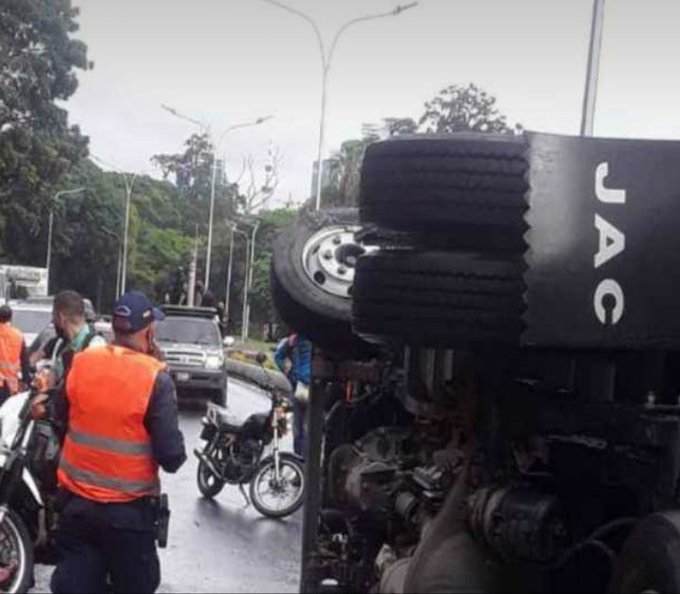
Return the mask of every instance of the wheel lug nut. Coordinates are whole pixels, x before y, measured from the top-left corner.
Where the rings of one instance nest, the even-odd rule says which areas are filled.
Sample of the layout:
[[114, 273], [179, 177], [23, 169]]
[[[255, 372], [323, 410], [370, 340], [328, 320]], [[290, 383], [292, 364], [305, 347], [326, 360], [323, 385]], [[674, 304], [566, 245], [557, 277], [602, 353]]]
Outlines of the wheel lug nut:
[[345, 266], [342, 266], [338, 267], [338, 273], [342, 275], [343, 275], [347, 273], [347, 269]]
[[331, 250], [326, 250], [323, 254], [323, 258], [327, 260], [331, 260], [333, 256]]
[[340, 245], [342, 241], [340, 236], [335, 236], [333, 239], [333, 243], [336, 245]]

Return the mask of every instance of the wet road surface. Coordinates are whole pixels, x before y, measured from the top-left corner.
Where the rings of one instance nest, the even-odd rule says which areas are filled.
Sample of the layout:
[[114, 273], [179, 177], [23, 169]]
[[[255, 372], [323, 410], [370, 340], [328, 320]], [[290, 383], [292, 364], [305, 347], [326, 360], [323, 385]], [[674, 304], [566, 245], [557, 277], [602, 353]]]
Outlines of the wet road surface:
[[[205, 409], [204, 402], [181, 402], [181, 427], [184, 434], [189, 459], [176, 475], [162, 475], [163, 488], [169, 495], [172, 512], [168, 548], [159, 552], [162, 570], [162, 582], [158, 592], [296, 592], [298, 588], [302, 520], [300, 511], [285, 520], [270, 520], [259, 515], [252, 506], [246, 508], [244, 500], [237, 487], [226, 486], [213, 503], [202, 499], [196, 485], [197, 460], [193, 454], [193, 449], [200, 445], [200, 420]], [[237, 415], [244, 418], [254, 412], [269, 411], [269, 399], [257, 390], [237, 381], [230, 381], [229, 408]], [[53, 567], [36, 567], [36, 592], [49, 592], [49, 579]], [[282, 445], [285, 450], [293, 449], [289, 435]]]

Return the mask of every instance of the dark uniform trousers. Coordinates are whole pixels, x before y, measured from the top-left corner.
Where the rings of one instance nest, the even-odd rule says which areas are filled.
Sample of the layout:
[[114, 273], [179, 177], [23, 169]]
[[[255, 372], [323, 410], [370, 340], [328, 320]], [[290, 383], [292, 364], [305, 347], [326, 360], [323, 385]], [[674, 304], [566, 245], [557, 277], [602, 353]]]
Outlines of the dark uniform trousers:
[[68, 593], [154, 593], [160, 583], [160, 566], [156, 548], [156, 507], [150, 499], [142, 499], [129, 503], [100, 503], [73, 496], [68, 496], [60, 514], [56, 540], [58, 566], [52, 577], [51, 588], [55, 594]]

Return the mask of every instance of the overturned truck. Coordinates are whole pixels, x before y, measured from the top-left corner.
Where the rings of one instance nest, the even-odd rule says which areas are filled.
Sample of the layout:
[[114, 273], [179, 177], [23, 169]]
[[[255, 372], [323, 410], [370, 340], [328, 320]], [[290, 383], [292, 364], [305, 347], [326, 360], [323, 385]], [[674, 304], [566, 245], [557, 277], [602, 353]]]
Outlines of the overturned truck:
[[307, 213], [279, 238], [272, 268], [273, 294], [283, 321], [315, 342], [315, 354], [308, 414], [308, 493], [305, 505], [301, 586], [302, 592], [427, 592], [468, 591], [603, 592], [680, 591], [680, 307], [676, 298], [680, 283], [680, 143], [567, 137], [530, 133], [519, 135], [404, 136], [370, 146], [363, 162], [360, 207]]

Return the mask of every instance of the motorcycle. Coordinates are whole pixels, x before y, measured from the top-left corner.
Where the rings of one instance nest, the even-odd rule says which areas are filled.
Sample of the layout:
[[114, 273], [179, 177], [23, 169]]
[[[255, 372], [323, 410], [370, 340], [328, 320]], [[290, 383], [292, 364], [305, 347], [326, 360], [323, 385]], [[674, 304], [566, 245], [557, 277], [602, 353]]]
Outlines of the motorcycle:
[[31, 390], [14, 395], [6, 400], [0, 409], [0, 592], [25, 593], [33, 584], [33, 572], [35, 560], [48, 561], [48, 553], [55, 516], [51, 500], [39, 475], [45, 470], [45, 460], [50, 457], [52, 466], [51, 475], [55, 473], [59, 450], [58, 439], [48, 423], [34, 420], [31, 411], [31, 399], [35, 395]]
[[[270, 412], [253, 414], [244, 421], [238, 419], [227, 409], [209, 402], [206, 415], [202, 420], [203, 427], [200, 438], [206, 442], [202, 450], [198, 449], [194, 451], [199, 460], [197, 479], [199, 491], [206, 499], [212, 499], [218, 495], [226, 484], [237, 485], [248, 504], [250, 500], [259, 513], [269, 518], [283, 518], [293, 513], [302, 506], [305, 489], [305, 476], [302, 458], [291, 452], [280, 452], [280, 440], [288, 431], [287, 413], [290, 409], [290, 391], [276, 385], [273, 376], [262, 367], [262, 381], [258, 383], [272, 399]], [[265, 456], [266, 448], [271, 444], [271, 453]], [[249, 497], [244, 490], [249, 483]]]
[[[37, 420], [33, 418], [31, 407], [32, 398], [37, 394], [37, 389], [33, 388], [9, 397], [0, 407], [0, 592], [23, 593], [33, 586], [35, 562], [53, 564], [53, 537], [56, 526], [56, 471], [59, 459], [60, 445], [56, 429], [51, 419]], [[36, 374], [47, 373], [54, 368], [56, 357], [55, 353], [51, 359], [42, 360], [36, 363]]]

